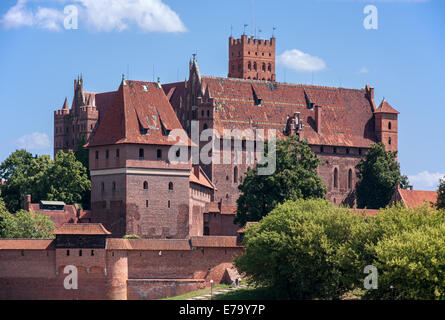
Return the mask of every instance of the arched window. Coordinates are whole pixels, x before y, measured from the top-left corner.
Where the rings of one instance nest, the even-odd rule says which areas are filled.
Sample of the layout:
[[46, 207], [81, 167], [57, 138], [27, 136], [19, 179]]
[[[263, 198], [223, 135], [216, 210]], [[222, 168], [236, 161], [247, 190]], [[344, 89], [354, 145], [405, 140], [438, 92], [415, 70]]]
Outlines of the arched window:
[[257, 64], [258, 63], [254, 62], [254, 69], [256, 72], [257, 68]]
[[271, 65], [269, 62], [268, 67], [268, 71], [271, 72]]
[[389, 137], [388, 140], [388, 144], [391, 145], [391, 137]]
[[171, 192], [173, 189], [173, 183], [171, 182], [170, 181], [168, 187]]
[[148, 182], [146, 181], [144, 181], [143, 185], [143, 189], [146, 190], [148, 189]]
[[352, 169], [349, 169], [348, 174], [348, 189], [351, 190], [352, 190]]
[[391, 122], [388, 122], [388, 129], [391, 130], [392, 124], [391, 126]]
[[262, 71], [266, 71], [266, 64], [264, 63], [262, 63]]
[[234, 168], [234, 183], [238, 183], [238, 169], [236, 165]]
[[251, 67], [251, 63], [249, 60], [248, 65], [248, 70], [251, 70], [252, 66]]
[[337, 189], [338, 187], [338, 170], [336, 167], [334, 170], [334, 188]]

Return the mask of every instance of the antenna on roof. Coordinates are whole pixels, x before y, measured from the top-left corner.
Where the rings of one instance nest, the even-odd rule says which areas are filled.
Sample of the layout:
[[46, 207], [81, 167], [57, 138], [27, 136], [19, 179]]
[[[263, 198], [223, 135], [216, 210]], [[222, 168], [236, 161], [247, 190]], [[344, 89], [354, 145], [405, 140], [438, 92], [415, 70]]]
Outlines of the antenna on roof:
[[153, 63], [153, 71], [152, 78], [152, 82], [154, 82], [154, 80], [155, 74], [154, 76], [155, 72], [155, 66]]
[[274, 37], [274, 33], [276, 29], [275, 25], [274, 27], [273, 25], [272, 39]]
[[247, 26], [248, 26], [248, 24], [244, 24], [244, 28], [243, 35], [245, 35], [245, 31]]

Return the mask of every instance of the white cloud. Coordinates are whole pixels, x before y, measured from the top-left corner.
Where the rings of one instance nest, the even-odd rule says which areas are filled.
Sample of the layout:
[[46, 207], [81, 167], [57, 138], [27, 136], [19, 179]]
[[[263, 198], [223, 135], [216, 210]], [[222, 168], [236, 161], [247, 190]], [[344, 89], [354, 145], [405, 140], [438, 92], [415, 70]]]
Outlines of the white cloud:
[[187, 30], [177, 14], [167, 5], [160, 0], [75, 0], [83, 5], [83, 11], [86, 15], [88, 25], [98, 31], [109, 31], [116, 30], [121, 31], [129, 28], [129, 24], [134, 24], [144, 31], [150, 32], [154, 31], [163, 32], [183, 32]]
[[431, 173], [428, 171], [424, 171], [417, 174], [408, 176], [409, 181], [414, 187], [414, 189], [425, 190], [436, 190], [438, 186], [439, 182], [439, 179], [443, 179], [445, 177], [445, 173], [441, 173], [437, 172], [435, 173]]
[[22, 27], [23, 26], [33, 26], [33, 13], [25, 8], [26, 0], [18, 0], [16, 5], [10, 8], [6, 13], [0, 20], [1, 26], [6, 29]]
[[286, 50], [282, 54], [278, 56], [278, 62], [288, 68], [298, 71], [320, 71], [326, 68], [326, 64], [321, 58], [313, 56], [296, 49]]
[[[145, 32], [183, 32], [188, 31], [178, 15], [178, 14], [160, 0], [71, 0], [76, 4], [79, 13], [78, 18], [84, 21], [91, 31], [121, 31], [134, 26]], [[60, 0], [51, 0], [47, 1], [58, 5], [60, 8], [39, 7], [33, 11], [27, 4], [31, 2], [37, 2], [37, 0], [17, 0], [16, 5], [10, 8], [0, 19], [0, 25], [6, 29], [23, 27], [24, 26], [35, 27], [50, 30], [57, 31], [62, 29], [65, 16], [63, 9], [59, 6], [66, 1]]]
[[25, 135], [16, 140], [16, 144], [19, 148], [23, 148], [27, 150], [31, 150], [44, 149], [51, 147], [50, 140], [47, 134], [45, 133], [34, 132], [34, 133], [27, 135]]
[[369, 71], [364, 65], [361, 69], [360, 67], [359, 73], [361, 74], [365, 74], [369, 73]]

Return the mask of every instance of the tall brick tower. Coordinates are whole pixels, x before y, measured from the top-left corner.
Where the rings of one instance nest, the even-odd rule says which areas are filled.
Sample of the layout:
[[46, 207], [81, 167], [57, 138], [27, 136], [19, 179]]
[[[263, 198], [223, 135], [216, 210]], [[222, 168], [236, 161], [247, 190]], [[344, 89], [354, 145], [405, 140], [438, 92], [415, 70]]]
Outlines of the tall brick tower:
[[234, 39], [233, 37], [229, 37], [229, 68], [228, 77], [230, 78], [253, 79], [267, 81], [276, 81], [275, 66], [275, 38], [273, 37], [268, 40], [256, 39], [252, 37], [248, 38], [247, 35], [242, 35], [240, 39]]
[[383, 100], [380, 105], [374, 113], [375, 117], [375, 128], [376, 134], [378, 141], [383, 143], [387, 151], [397, 151], [397, 145], [398, 131], [397, 124], [398, 116], [399, 112], [392, 107], [387, 101]]

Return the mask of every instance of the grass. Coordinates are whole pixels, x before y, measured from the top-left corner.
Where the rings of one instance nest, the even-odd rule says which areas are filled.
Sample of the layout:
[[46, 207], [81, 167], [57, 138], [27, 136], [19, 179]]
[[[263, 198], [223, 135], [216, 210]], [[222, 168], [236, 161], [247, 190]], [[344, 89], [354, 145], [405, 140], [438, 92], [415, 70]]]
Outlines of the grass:
[[[206, 294], [210, 294], [211, 290], [210, 286], [202, 289], [186, 293], [182, 295], [166, 298], [160, 300], [185, 300], [194, 297], [201, 296]], [[219, 289], [226, 289], [230, 287], [230, 285], [224, 284], [218, 284], [213, 286], [213, 291], [215, 291]]]
[[247, 287], [244, 288], [220, 294], [214, 297], [214, 300], [275, 300], [271, 293], [271, 290], [264, 288]]

